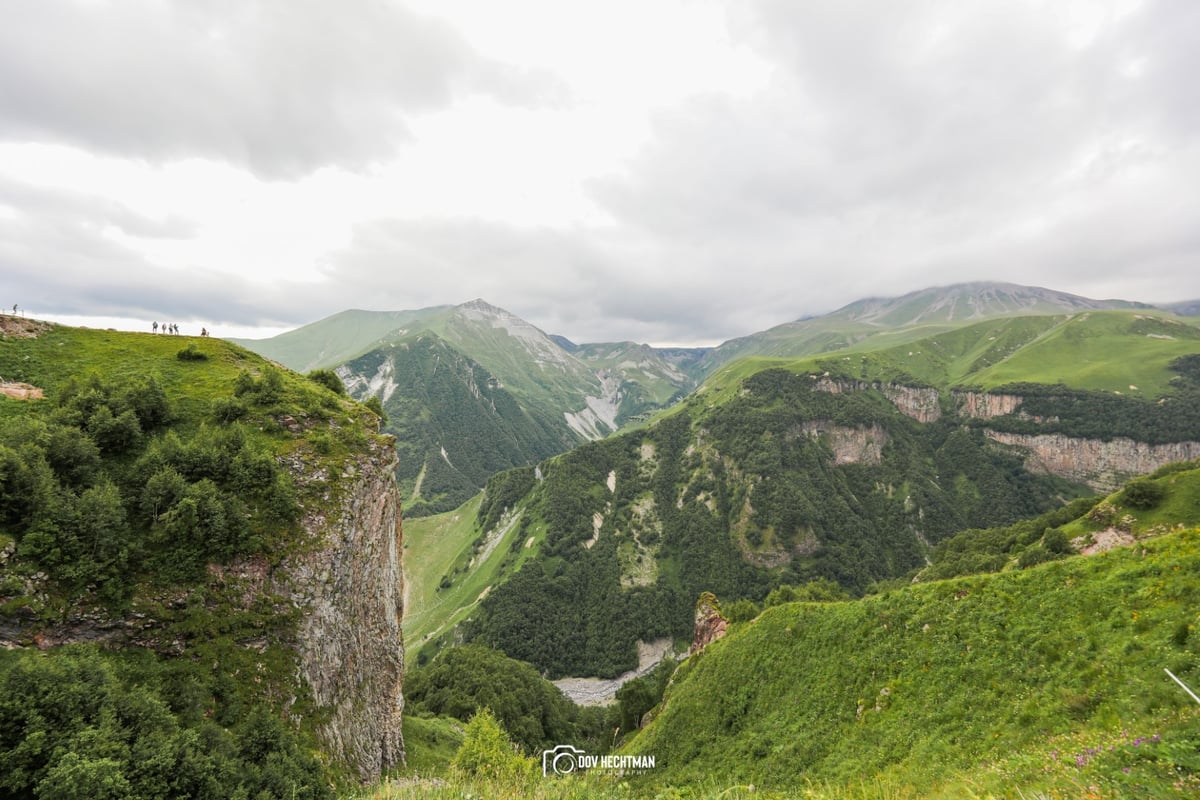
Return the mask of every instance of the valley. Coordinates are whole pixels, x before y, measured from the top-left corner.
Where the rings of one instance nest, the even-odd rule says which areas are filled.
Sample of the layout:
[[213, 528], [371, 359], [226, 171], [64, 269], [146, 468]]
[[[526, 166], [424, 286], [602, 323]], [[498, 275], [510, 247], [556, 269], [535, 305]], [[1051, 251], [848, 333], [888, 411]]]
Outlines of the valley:
[[[272, 339], [238, 344], [41, 325], [5, 328], [0, 350], [0, 492], [0, 682], [17, 702], [0, 703], [0, 787], [30, 797], [78, 774], [119, 776], [133, 793], [214, 792], [235, 785], [271, 796], [426, 797], [1012, 797], [1190, 797], [1200, 785], [1200, 709], [1162, 670], [1200, 684], [1195, 632], [1200, 532], [1200, 325], [1152, 307], [1001, 284], [969, 284], [868, 301], [709, 348], [658, 348], [626, 342], [574, 344], [481, 300], [404, 312], [344, 312]], [[543, 777], [540, 752], [564, 745], [601, 755], [655, 759], [646, 774]], [[137, 769], [149, 729], [160, 731], [162, 770]], [[208, 737], [217, 753], [202, 764], [188, 737]], [[56, 697], [95, 697], [62, 713]]]

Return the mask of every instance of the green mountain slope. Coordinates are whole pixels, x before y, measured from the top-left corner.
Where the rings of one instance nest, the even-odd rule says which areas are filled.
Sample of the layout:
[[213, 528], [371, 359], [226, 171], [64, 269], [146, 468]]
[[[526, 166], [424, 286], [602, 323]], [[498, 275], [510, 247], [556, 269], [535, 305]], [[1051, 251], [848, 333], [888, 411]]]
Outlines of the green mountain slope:
[[[408, 312], [345, 312], [273, 339], [246, 343], [267, 355], [304, 368], [337, 364], [336, 372], [356, 399], [378, 398], [389, 415], [388, 432], [396, 436], [401, 459], [398, 476], [407, 495], [406, 514], [411, 517], [453, 509], [480, 490], [489, 476], [500, 470], [531, 464], [585, 441], [605, 436], [630, 420], [674, 401], [695, 384], [691, 377], [646, 346], [627, 344], [566, 349], [527, 321], [477, 299], [461, 305]], [[671, 359], [686, 359], [687, 354], [672, 353]]]
[[795, 362], [797, 367], [845, 372], [867, 380], [904, 381], [943, 387], [977, 387], [991, 390], [1013, 383], [1061, 384], [1073, 388], [1109, 392], [1152, 399], [1174, 390], [1177, 376], [1169, 365], [1178, 357], [1200, 352], [1200, 324], [1160, 312], [1099, 311], [1067, 316], [1035, 316], [1000, 319], [982, 322], [895, 345], [878, 347], [887, 341], [883, 335], [871, 340], [873, 347], [857, 346], [845, 352]]
[[[728, 597], [760, 599], [774, 587], [827, 577], [858, 593], [875, 582], [916, 572], [936, 542], [961, 530], [1015, 521], [1041, 513], [1082, 492], [1080, 481], [1098, 490], [1169, 461], [1200, 455], [1200, 375], [1192, 364], [1200, 350], [1191, 325], [1141, 312], [1088, 312], [1072, 317], [1041, 316], [987, 321], [897, 348], [800, 360], [743, 359], [719, 371], [692, 397], [644, 429], [583, 447], [541, 466], [542, 477], [527, 494], [502, 500], [534, 532], [537, 560], [490, 567], [486, 599], [468, 592], [474, 618], [470, 634], [553, 673], [614, 672], [631, 666], [635, 639], [687, 636], [691, 600], [702, 590]], [[1065, 360], [1058, 378], [1084, 385], [1100, 376], [1126, 393], [1040, 384], [1005, 384], [997, 395], [958, 386], [1016, 358], [1043, 370], [1057, 347], [1087, 341], [1092, 354], [1114, 356], [1104, 367]], [[1134, 374], [1171, 391], [1153, 403], [1127, 389]], [[481, 515], [476, 527], [456, 529], [466, 542], [485, 536], [493, 524]], [[451, 587], [470, 575], [441, 575]], [[456, 621], [464, 608], [450, 603]]]
[[[875, 349], [903, 343], [986, 320], [1006, 317], [1072, 314], [1091, 310], [1149, 308], [1140, 304], [1117, 300], [1094, 300], [1047, 289], [1002, 283], [970, 283], [921, 290], [894, 298], [871, 298], [858, 301], [826, 315], [796, 321], [724, 343], [706, 355], [702, 363], [705, 374], [734, 359], [747, 356], [789, 357], [793, 358], [849, 348]], [[882, 344], [871, 341], [876, 337], [884, 337]]]
[[[545, 531], [537, 556], [488, 593], [469, 634], [557, 676], [564, 674], [617, 674], [635, 664], [635, 640], [690, 635], [692, 601], [702, 591], [760, 599], [775, 586], [828, 577], [857, 592], [877, 580], [903, 575], [924, 563], [925, 547], [965, 527], [980, 527], [1039, 513], [1080, 489], [1023, 471], [1018, 455], [951, 421], [925, 426], [905, 416], [878, 391], [839, 395], [817, 390], [811, 378], [769, 369], [746, 380], [739, 395], [711, 410], [696, 402], [643, 431], [585, 445], [542, 466], [544, 477], [526, 494], [500, 500], [501, 484], [489, 485], [488, 499], [523, 515], [521, 524]], [[478, 531], [492, 527], [483, 512]]]
[[424, 319], [446, 310], [449, 306], [437, 306], [417, 310], [386, 312], [351, 309], [344, 311], [318, 321], [267, 339], [230, 339], [230, 341], [299, 372], [333, 367], [364, 353], [384, 336], [411, 328]]
[[565, 450], [579, 441], [565, 425], [548, 423], [546, 416], [530, 413], [497, 378], [436, 335], [427, 331], [389, 339], [387, 343], [340, 366], [337, 371], [352, 396], [362, 399], [378, 396], [389, 419], [384, 429], [395, 436], [400, 459], [396, 474], [406, 497], [405, 510], [409, 517], [453, 509], [478, 492], [492, 474], [518, 465], [533, 463]]
[[1166, 667], [1194, 686], [1200, 682], [1200, 642], [1194, 634], [1200, 591], [1200, 531], [1191, 530], [1141, 542], [1138, 546], [1014, 572], [914, 586], [851, 602], [788, 604], [769, 609], [752, 622], [739, 625], [680, 668], [655, 719], [628, 745], [629, 752], [655, 754], [658, 768], [649, 780], [659, 783], [692, 783], [715, 773], [729, 781], [782, 789], [813, 780], [845, 785], [869, 775], [885, 786], [913, 787], [922, 796], [1006, 796], [1079, 796], [1090, 785], [1098, 797], [1189, 797], [1200, 787], [1200, 719], [1194, 702], [1163, 673]]

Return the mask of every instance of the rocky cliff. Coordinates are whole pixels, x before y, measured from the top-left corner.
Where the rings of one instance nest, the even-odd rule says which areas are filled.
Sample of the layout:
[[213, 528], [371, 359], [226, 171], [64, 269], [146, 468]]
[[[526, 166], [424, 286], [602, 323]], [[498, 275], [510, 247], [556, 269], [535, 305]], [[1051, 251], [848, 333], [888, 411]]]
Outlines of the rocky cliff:
[[403, 647], [400, 628], [403, 592], [401, 565], [402, 538], [399, 495], [395, 481], [396, 453], [384, 440], [373, 440], [368, 449], [343, 468], [337, 511], [327, 516], [311, 515], [305, 523], [317, 544], [279, 572], [275, 582], [301, 614], [296, 637], [301, 672], [318, 705], [329, 716], [318, 732], [332, 757], [354, 768], [363, 779], [377, 779], [381, 772], [404, 763], [404, 748], [401, 734]]
[[1127, 478], [1150, 472], [1168, 463], [1200, 458], [1200, 442], [1180, 442], [1156, 445], [1147, 444], [1124, 438], [1115, 438], [1109, 441], [1073, 438], [1057, 434], [1043, 434], [1033, 435], [986, 431], [989, 437], [1000, 443], [1020, 447], [1027, 452], [1025, 469], [1047, 472], [1078, 483], [1083, 483], [1100, 492], [1112, 492]]
[[835, 394], [862, 391], [873, 389], [879, 390], [902, 413], [922, 423], [936, 422], [941, 416], [940, 398], [939, 391], [932, 387], [915, 387], [892, 383], [883, 384], [878, 382], [870, 383], [855, 380], [823, 377], [818, 379], [814, 387], [818, 391]]
[[1013, 413], [1019, 408], [1023, 401], [1022, 397], [1014, 395], [976, 392], [956, 392], [951, 393], [958, 405], [958, 411], [960, 415], [971, 418], [988, 419]]
[[[293, 551], [279, 559], [260, 555], [208, 567], [207, 585], [200, 593], [184, 588], [167, 588], [135, 599], [133, 610], [116, 619], [101, 608], [76, 605], [63, 620], [48, 625], [27, 608], [0, 618], [0, 647], [36, 647], [43, 649], [84, 642], [149, 648], [161, 653], [187, 654], [188, 637], [162, 622], [201, 598], [224, 598], [235, 608], [249, 609], [267, 603], [275, 619], [284, 620], [292, 613], [296, 623], [238, 642], [241, 646], [261, 651], [279, 639], [295, 652], [299, 678], [309, 690], [323, 720], [317, 730], [324, 749], [336, 761], [354, 770], [364, 780], [377, 780], [381, 772], [404, 763], [401, 723], [404, 656], [400, 627], [403, 591], [400, 559], [402, 548], [399, 495], [394, 476], [397, 458], [390, 437], [369, 437], [366, 447], [341, 463], [341, 475], [333, 476], [306, 460], [302, 450], [284, 461], [299, 485], [318, 485], [328, 494], [328, 511], [306, 514]], [[39, 573], [25, 579], [24, 595], [43, 599], [46, 575]], [[15, 554], [14, 543], [0, 549], [0, 569]]]

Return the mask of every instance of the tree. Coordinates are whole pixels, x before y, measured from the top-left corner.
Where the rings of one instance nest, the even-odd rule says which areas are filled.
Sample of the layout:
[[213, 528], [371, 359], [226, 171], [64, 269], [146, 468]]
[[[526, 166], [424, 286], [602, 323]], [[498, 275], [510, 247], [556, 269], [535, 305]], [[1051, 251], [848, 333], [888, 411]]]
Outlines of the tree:
[[466, 728], [463, 742], [456, 753], [452, 762], [453, 767], [474, 776], [505, 782], [517, 782], [533, 776], [536, 763], [532, 758], [523, 756], [509, 739], [504, 730], [487, 707], [479, 710], [471, 719]]
[[341, 380], [333, 370], [325, 369], [319, 369], [308, 372], [306, 376], [309, 379], [327, 388], [340, 396], [346, 396], [345, 388]]

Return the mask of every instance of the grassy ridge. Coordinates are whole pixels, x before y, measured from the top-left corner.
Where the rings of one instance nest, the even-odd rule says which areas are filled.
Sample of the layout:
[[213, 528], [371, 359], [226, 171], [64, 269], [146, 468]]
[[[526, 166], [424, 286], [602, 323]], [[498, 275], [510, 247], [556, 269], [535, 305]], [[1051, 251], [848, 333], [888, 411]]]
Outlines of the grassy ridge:
[[701, 389], [707, 403], [726, 401], [746, 377], [765, 368], [780, 367], [797, 373], [825, 371], [869, 381], [916, 382], [943, 388], [966, 386], [990, 389], [1014, 383], [1063, 384], [1072, 388], [1116, 392], [1135, 397], [1152, 398], [1172, 391], [1174, 374], [1167, 365], [1179, 356], [1200, 352], [1200, 327], [1167, 314], [1124, 311], [1095, 311], [1074, 315], [1020, 317], [986, 321], [955, 329], [935, 328], [907, 329], [895, 334], [883, 333], [829, 352], [793, 360], [755, 356], [730, 363], [710, 376]]
[[[1105, 780], [1171, 786], [1165, 771], [1177, 756], [1162, 741], [1188, 752], [1187, 785], [1194, 790], [1200, 732], [1188, 698], [1162, 673], [1165, 666], [1193, 684], [1200, 682], [1200, 641], [1194, 636], [1200, 592], [1200, 531], [1190, 530], [1091, 558], [1076, 558], [1023, 571], [923, 585], [847, 603], [786, 605], [774, 608], [734, 631], [684, 667], [657, 718], [630, 745], [631, 752], [656, 754], [661, 765], [654, 782], [690, 783], [717, 772], [732, 780], [782, 787], [810, 779], [844, 782], [875, 773], [896, 784], [932, 788], [967, 772], [991, 776], [990, 765], [1005, 763], [1026, 786], [1036, 786], [1054, 761], [1051, 753], [1061, 741], [1116, 743], [1124, 730], [1136, 737], [1160, 736], [1158, 756], [1147, 759], [1123, 749]], [[1011, 762], [1017, 752], [1040, 754], [1022, 765]]]

